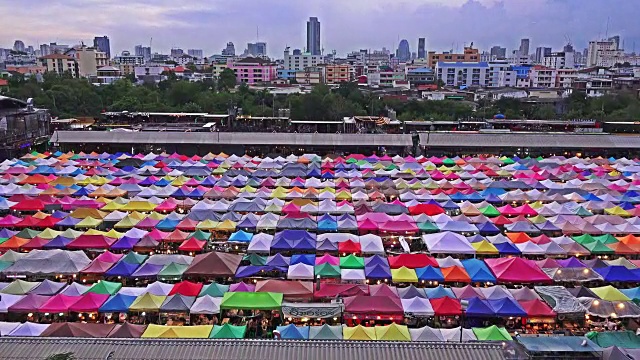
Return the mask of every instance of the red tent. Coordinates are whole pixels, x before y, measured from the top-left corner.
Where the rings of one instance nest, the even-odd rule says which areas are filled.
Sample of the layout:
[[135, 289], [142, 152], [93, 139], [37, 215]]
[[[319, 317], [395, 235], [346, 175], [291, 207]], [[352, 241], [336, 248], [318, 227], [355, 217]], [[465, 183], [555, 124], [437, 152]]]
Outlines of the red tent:
[[62, 220], [53, 216], [49, 216], [45, 218], [38, 221], [36, 225], [34, 225], [35, 227], [42, 228], [51, 228], [55, 226], [58, 222]]
[[85, 269], [81, 270], [81, 273], [90, 274], [103, 274], [112, 267], [115, 263], [116, 262], [109, 262], [96, 258], [88, 265]]
[[196, 283], [185, 280], [174, 285], [168, 296], [178, 294], [185, 296], [198, 296], [203, 286], [203, 283]]
[[192, 237], [187, 240], [184, 241], [178, 248], [178, 250], [183, 251], [189, 251], [193, 252], [202, 251], [207, 242], [203, 240], [198, 240]]
[[351, 240], [349, 240], [342, 242], [338, 243], [338, 251], [341, 253], [361, 253], [361, 244], [357, 242], [355, 242]]
[[535, 299], [533, 300], [519, 301], [519, 303], [526, 312], [529, 317], [555, 317], [556, 313], [549, 307], [549, 305], [539, 299]]
[[370, 316], [389, 316], [396, 315], [401, 316], [405, 314], [399, 297], [375, 296], [370, 296], [358, 295], [356, 296], [346, 297], [344, 300], [345, 312], [352, 314]]
[[313, 282], [307, 281], [293, 281], [272, 279], [270, 280], [262, 280], [257, 282], [255, 290], [257, 292], [263, 292], [282, 293], [287, 300], [308, 300], [313, 298]]
[[198, 221], [193, 220], [188, 218], [184, 218], [176, 227], [176, 229], [188, 231], [195, 231], [197, 224], [198, 226]]
[[37, 225], [40, 221], [40, 219], [34, 217], [34, 216], [29, 215], [27, 216], [26, 216], [20, 221], [14, 225], [15, 227], [22, 228], [27, 228], [36, 227]]
[[116, 239], [102, 235], [89, 235], [83, 234], [65, 246], [68, 249], [108, 249], [116, 240]]
[[330, 298], [351, 296], [360, 295], [369, 295], [369, 290], [368, 286], [364, 285], [352, 284], [344, 284], [322, 283], [320, 286], [320, 290], [316, 290], [314, 294], [314, 298]]
[[164, 238], [161, 240], [164, 242], [181, 242], [187, 239], [189, 235], [189, 233], [181, 231], [177, 229], [170, 233]]
[[23, 250], [42, 249], [42, 247], [46, 244], [52, 240], [48, 239], [44, 239], [37, 236], [33, 238], [28, 242], [21, 247]]
[[424, 267], [429, 266], [438, 267], [439, 265], [435, 259], [425, 254], [400, 254], [400, 255], [388, 257], [389, 265], [393, 269], [397, 269], [403, 266], [412, 269]]
[[552, 283], [552, 279], [538, 267], [534, 261], [517, 257], [512, 257], [510, 258], [497, 258], [485, 259], [485, 261], [499, 282], [504, 283]]
[[414, 223], [407, 221], [387, 221], [378, 227], [382, 231], [392, 233], [414, 233], [418, 231], [417, 227]]
[[462, 308], [459, 300], [450, 298], [445, 296], [440, 298], [433, 299], [429, 299], [436, 316], [454, 316], [462, 314]]
[[16, 204], [11, 207], [12, 210], [21, 211], [40, 211], [44, 210], [45, 206], [45, 204], [42, 200], [38, 199], [23, 199]]
[[419, 205], [412, 206], [408, 208], [411, 215], [415, 215], [424, 214], [430, 216], [441, 214], [445, 212], [445, 210], [441, 207], [437, 205], [433, 204], [417, 204]]

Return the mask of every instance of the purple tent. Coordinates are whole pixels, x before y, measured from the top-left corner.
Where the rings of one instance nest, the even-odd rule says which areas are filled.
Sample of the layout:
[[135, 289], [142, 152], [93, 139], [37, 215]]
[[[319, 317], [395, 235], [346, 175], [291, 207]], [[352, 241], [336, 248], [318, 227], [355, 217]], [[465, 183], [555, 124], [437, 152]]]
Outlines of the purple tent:
[[239, 283], [231, 284], [229, 288], [229, 292], [255, 292], [255, 285], [242, 282]]
[[130, 277], [136, 278], [141, 277], [156, 277], [160, 271], [161, 271], [164, 266], [165, 265], [159, 265], [147, 263], [145, 263], [137, 269]]
[[571, 258], [558, 260], [556, 261], [561, 267], [566, 268], [585, 268], [586, 266], [585, 264], [575, 257], [569, 257]]
[[127, 236], [124, 236], [118, 240], [112, 245], [110, 249], [113, 250], [128, 250], [133, 249], [134, 246], [138, 243], [140, 239]]
[[271, 256], [270, 255], [267, 259], [267, 263], [266, 264], [270, 266], [287, 267], [290, 265], [291, 259], [290, 257], [286, 257], [278, 253], [278, 254]]
[[366, 265], [364, 270], [366, 279], [388, 279], [392, 278], [390, 269], [388, 265], [378, 264], [372, 265]]
[[9, 307], [8, 310], [10, 312], [37, 312], [40, 307], [47, 301], [50, 299], [50, 296], [40, 295], [31, 293], [33, 294], [28, 294], [24, 297]]
[[235, 278], [243, 278], [255, 276], [259, 274], [260, 276], [264, 276], [264, 273], [272, 272], [276, 271], [280, 273], [287, 273], [287, 267], [271, 266], [268, 265], [264, 266], [258, 266], [250, 265], [248, 266], [242, 266], [238, 267], [237, 272], [236, 270]]
[[316, 235], [303, 230], [285, 230], [275, 234], [271, 247], [273, 250], [316, 250]]

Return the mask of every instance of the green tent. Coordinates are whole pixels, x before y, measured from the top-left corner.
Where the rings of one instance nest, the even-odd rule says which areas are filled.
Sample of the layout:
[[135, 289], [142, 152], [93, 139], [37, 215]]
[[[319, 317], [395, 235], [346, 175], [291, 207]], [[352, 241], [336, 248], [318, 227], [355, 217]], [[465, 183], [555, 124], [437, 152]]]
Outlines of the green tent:
[[453, 159], [449, 158], [445, 158], [442, 162], [442, 164], [448, 167], [451, 167], [456, 165], [455, 161]]
[[340, 278], [341, 276], [341, 271], [339, 266], [328, 264], [330, 263], [322, 263], [324, 264], [316, 265], [314, 269], [315, 276], [319, 276], [322, 278]]
[[356, 159], [351, 157], [352, 158], [348, 158], [346, 161], [347, 164], [351, 164], [356, 163], [359, 161], [357, 160]]
[[640, 338], [634, 332], [630, 331], [617, 331], [615, 332], [588, 332], [585, 336], [592, 341], [601, 347], [607, 347], [616, 346], [621, 348], [634, 349], [640, 349]]
[[24, 295], [40, 284], [40, 282], [30, 282], [18, 279], [12, 282], [1, 290], [0, 292], [5, 294], [18, 295]]
[[439, 229], [434, 223], [430, 222], [421, 222], [416, 224], [418, 228], [421, 232], [432, 233], [439, 232]]
[[1, 244], [9, 240], [9, 238], [0, 238], [0, 244]]
[[483, 341], [509, 341], [513, 340], [511, 336], [505, 328], [500, 328], [495, 325], [493, 325], [486, 328], [472, 328], [472, 329], [478, 340]]
[[614, 250], [608, 247], [604, 244], [598, 241], [582, 244], [585, 248], [589, 250], [592, 254], [614, 254], [615, 252]]
[[31, 239], [37, 236], [41, 231], [37, 230], [29, 229], [30, 228], [25, 228], [15, 235], [17, 237], [19, 237], [25, 239]]
[[620, 242], [611, 234], [604, 234], [602, 235], [601, 235], [593, 237], [595, 240], [601, 243], [606, 244], [612, 244]]
[[246, 255], [243, 257], [243, 261], [249, 261], [251, 265], [256, 266], [262, 266], [266, 265], [267, 261], [267, 256], [263, 256], [253, 253]]
[[227, 323], [221, 326], [215, 324], [210, 334], [209, 338], [216, 339], [243, 339], [246, 332], [246, 326], [237, 326], [231, 325]]
[[501, 213], [492, 205], [488, 205], [477, 209], [484, 215], [488, 217], [496, 217], [501, 215]]
[[267, 310], [280, 309], [283, 301], [283, 293], [258, 292], [225, 292], [220, 307], [222, 309], [237, 309], [248, 310], [252, 309]]
[[205, 241], [209, 240], [209, 239], [211, 236], [211, 234], [201, 230], [199, 229], [189, 235], [188, 238], [195, 238], [196, 240]]
[[584, 235], [574, 236], [572, 238], [573, 240], [582, 245], [594, 242], [595, 240], [593, 236], [589, 234], [582, 234]]
[[214, 283], [210, 284], [204, 285], [200, 292], [198, 296], [199, 297], [206, 295], [208, 295], [212, 297], [223, 297], [225, 293], [229, 291], [229, 285], [225, 285], [216, 283]]
[[148, 255], [140, 254], [136, 252], [131, 251], [126, 254], [121, 260], [122, 261], [129, 264], [142, 264], [148, 257]]
[[6, 269], [12, 265], [14, 264], [12, 262], [4, 261], [0, 261], [0, 271], [2, 271]]
[[113, 295], [117, 293], [120, 289], [122, 287], [122, 283], [106, 281], [102, 280], [93, 285], [87, 292], [88, 293], [104, 294]]
[[181, 264], [172, 262], [164, 266], [160, 271], [157, 276], [157, 277], [161, 279], [170, 278], [180, 278], [189, 265], [185, 264]]
[[582, 206], [578, 206], [572, 210], [576, 216], [577, 215], [583, 217], [587, 216], [591, 216], [594, 214]]
[[352, 254], [345, 257], [340, 257], [340, 268], [343, 269], [364, 269], [364, 259], [363, 257], [359, 257]]

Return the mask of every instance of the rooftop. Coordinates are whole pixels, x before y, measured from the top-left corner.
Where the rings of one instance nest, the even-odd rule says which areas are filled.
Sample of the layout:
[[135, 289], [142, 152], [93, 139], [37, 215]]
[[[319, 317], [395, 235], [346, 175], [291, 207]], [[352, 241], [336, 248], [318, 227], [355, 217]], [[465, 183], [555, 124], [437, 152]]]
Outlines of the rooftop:
[[40, 57], [40, 59], [65, 59], [70, 60], [74, 58], [68, 55], [60, 54], [55, 53], [57, 54], [52, 54]]
[[464, 68], [473, 67], [488, 68], [489, 64], [486, 62], [438, 62], [436, 67], [445, 67]]
[[609, 135], [599, 134], [588, 135], [582, 134], [518, 133], [511, 132], [507, 133], [463, 133], [428, 132], [420, 134], [420, 145], [431, 147], [472, 147], [533, 148], [567, 148], [582, 149], [586, 148], [597, 149], [626, 149], [631, 148], [636, 149], [640, 148], [640, 136]]

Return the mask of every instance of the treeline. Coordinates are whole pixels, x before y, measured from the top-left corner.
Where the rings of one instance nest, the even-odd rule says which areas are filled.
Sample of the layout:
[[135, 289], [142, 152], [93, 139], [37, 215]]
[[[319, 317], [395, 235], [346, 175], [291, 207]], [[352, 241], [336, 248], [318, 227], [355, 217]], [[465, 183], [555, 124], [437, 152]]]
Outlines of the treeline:
[[571, 119], [580, 118], [640, 120], [640, 99], [629, 92], [592, 99], [578, 93], [573, 94], [562, 108], [545, 105], [529, 105], [513, 99], [504, 99], [494, 102], [482, 101], [477, 104], [471, 102], [450, 100], [438, 101], [405, 101], [363, 92], [353, 83], [343, 84], [334, 90], [322, 85], [316, 86], [309, 94], [279, 95], [275, 96], [265, 91], [254, 91], [245, 86], [235, 87], [235, 75], [227, 69], [217, 81], [191, 82], [178, 79], [170, 74], [168, 79], [157, 84], [134, 85], [132, 78], [126, 78], [109, 85], [95, 86], [83, 79], [78, 79], [46, 73], [42, 83], [32, 79], [11, 78], [7, 95], [21, 99], [34, 98], [36, 106], [50, 109], [53, 116], [66, 117], [98, 117], [102, 111], [191, 112], [226, 113], [230, 106], [242, 108], [243, 114], [255, 116], [278, 116], [278, 109], [291, 109], [291, 118], [301, 120], [338, 120], [345, 116], [362, 115], [388, 115], [391, 108], [400, 120], [433, 120], [437, 121], [489, 117], [502, 113], [508, 118], [556, 119], [560, 117]]

